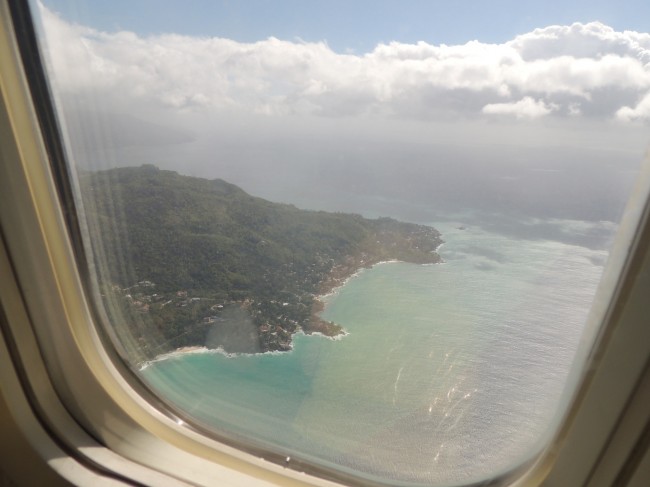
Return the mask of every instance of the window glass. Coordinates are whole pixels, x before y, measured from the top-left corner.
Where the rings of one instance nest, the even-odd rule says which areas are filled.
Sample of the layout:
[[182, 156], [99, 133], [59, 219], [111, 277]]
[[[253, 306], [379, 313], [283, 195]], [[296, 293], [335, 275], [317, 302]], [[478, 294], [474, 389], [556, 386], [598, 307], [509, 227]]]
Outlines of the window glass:
[[506, 1], [467, 6], [437, 2], [139, 2], [75, 2], [48, 0], [34, 5], [44, 58], [66, 142], [85, 234], [95, 298], [117, 351], [146, 384], [189, 419], [227, 440], [281, 454], [290, 468], [295, 459], [390, 484], [460, 485], [495, 477], [533, 458], [553, 435], [571, 393], [566, 384], [579, 347], [589, 346], [584, 326], [647, 141], [650, 112], [650, 37], [639, 24], [647, 5], [611, 6], [601, 2], [572, 7], [553, 1], [537, 7]]

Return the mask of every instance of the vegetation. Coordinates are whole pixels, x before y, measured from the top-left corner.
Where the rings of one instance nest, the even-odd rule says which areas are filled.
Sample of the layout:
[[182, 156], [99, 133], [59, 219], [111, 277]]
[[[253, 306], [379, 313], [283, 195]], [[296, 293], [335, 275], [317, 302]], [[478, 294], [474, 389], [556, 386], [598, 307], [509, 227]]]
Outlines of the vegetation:
[[335, 335], [341, 332], [340, 326], [319, 320], [317, 296], [332, 289], [361, 267], [392, 259], [418, 263], [435, 263], [441, 260], [435, 251], [442, 241], [434, 228], [383, 218], [371, 221], [358, 215], [300, 210], [291, 205], [274, 203], [249, 195], [241, 189], [220, 179], [210, 180], [188, 177], [147, 165], [137, 168], [124, 168], [81, 174], [80, 183], [100, 289], [118, 336], [133, 336], [140, 351], [149, 357], [180, 347], [197, 345], [223, 349], [230, 352], [258, 352], [290, 349], [292, 335], [299, 330]]

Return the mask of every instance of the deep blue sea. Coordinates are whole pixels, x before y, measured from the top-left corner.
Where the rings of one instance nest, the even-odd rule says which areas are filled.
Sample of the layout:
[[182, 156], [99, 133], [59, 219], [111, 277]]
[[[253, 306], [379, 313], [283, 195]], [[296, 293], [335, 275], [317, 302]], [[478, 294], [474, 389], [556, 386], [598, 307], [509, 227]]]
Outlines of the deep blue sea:
[[606, 245], [615, 230], [611, 223], [568, 220], [510, 221], [506, 218], [484, 219], [476, 215], [460, 214], [429, 223], [440, 230], [445, 242], [439, 251], [445, 262], [437, 265], [386, 263], [364, 270], [326, 298], [325, 318], [341, 324], [350, 334], [336, 341], [320, 336], [296, 335], [291, 353], [228, 356], [214, 351], [170, 356], [143, 369], [144, 378], [171, 400], [202, 422], [235, 437], [243, 435], [288, 456], [306, 458], [394, 483], [409, 482], [442, 485], [465, 483], [499, 474], [532, 456], [548, 437], [563, 405], [563, 389], [607, 255]]

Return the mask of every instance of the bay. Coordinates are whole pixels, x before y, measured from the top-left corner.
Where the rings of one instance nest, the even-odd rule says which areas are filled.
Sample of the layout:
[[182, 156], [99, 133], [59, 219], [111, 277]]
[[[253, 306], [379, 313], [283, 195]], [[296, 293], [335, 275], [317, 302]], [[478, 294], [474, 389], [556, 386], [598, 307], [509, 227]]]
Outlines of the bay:
[[[217, 352], [182, 354], [154, 363], [141, 372], [147, 381], [170, 401], [205, 424], [232, 437], [253, 439], [257, 444], [289, 456], [301, 458], [384, 481], [444, 485], [466, 483], [497, 475], [530, 458], [545, 442], [559, 413], [564, 386], [607, 254], [602, 248], [540, 237], [523, 238], [486, 225], [478, 226], [470, 217], [431, 223], [442, 232], [445, 243], [439, 251], [446, 263], [426, 266], [401, 263], [385, 263], [361, 272], [327, 298], [323, 317], [343, 325], [349, 334], [337, 341], [318, 336], [296, 335], [291, 353], [228, 356]], [[548, 223], [568, 234], [583, 234], [594, 223], [558, 220]]]

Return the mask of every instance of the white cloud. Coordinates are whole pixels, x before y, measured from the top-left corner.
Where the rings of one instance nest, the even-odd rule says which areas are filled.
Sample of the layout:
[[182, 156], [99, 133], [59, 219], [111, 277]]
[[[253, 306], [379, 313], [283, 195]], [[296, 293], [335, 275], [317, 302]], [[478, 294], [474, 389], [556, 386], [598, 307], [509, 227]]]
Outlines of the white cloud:
[[535, 100], [530, 97], [525, 97], [517, 102], [509, 103], [503, 103], [489, 104], [483, 107], [482, 112], [486, 114], [495, 115], [511, 115], [517, 118], [538, 118], [549, 114], [558, 109], [557, 105], [552, 104], [548, 105], [541, 100]]
[[105, 33], [66, 22], [41, 6], [55, 86], [61, 93], [79, 96], [87, 91], [122, 104], [150, 104], [177, 110], [233, 110], [248, 113], [354, 116], [363, 115], [412, 118], [478, 117], [497, 113], [516, 117], [535, 118], [546, 116], [617, 118], [623, 120], [648, 119], [650, 84], [650, 33], [618, 32], [598, 22], [537, 29], [503, 44], [486, 44], [475, 41], [457, 46], [397, 43], [381, 44], [365, 55], [342, 54], [332, 51], [325, 42], [291, 42], [273, 38], [253, 43], [243, 43], [221, 38], [198, 38], [176, 35], [142, 37], [130, 32]]
[[621, 108], [616, 112], [616, 116], [619, 120], [626, 121], [642, 120], [646, 121], [650, 121], [650, 92], [644, 96], [634, 108], [627, 106]]
[[598, 22], [592, 22], [587, 24], [575, 23], [569, 26], [552, 26], [536, 29], [532, 32], [518, 36], [508, 44], [519, 52], [522, 58], [528, 61], [550, 59], [560, 56], [570, 56], [577, 59], [584, 58], [597, 59], [606, 55], [612, 55], [635, 58], [644, 63], [650, 62], [650, 34], [629, 31], [617, 32], [610, 27]]
[[571, 116], [580, 116], [582, 113], [582, 111], [579, 103], [570, 103], [568, 107], [568, 114]]

